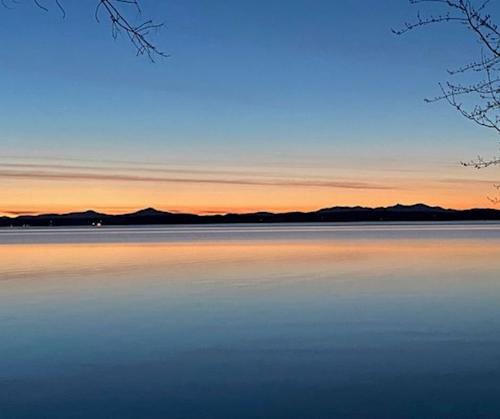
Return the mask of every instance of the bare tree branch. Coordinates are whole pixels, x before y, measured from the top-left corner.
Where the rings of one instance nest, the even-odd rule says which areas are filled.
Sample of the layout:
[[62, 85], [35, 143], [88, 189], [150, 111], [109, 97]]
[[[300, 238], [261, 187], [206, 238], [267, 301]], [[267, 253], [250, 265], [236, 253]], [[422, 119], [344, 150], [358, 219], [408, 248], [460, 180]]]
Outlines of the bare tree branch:
[[130, 41], [135, 48], [138, 55], [147, 55], [150, 60], [154, 62], [156, 56], [167, 57], [168, 55], [159, 50], [149, 39], [149, 34], [153, 31], [158, 31], [163, 25], [163, 23], [155, 23], [151, 20], [147, 20], [137, 25], [132, 24], [123, 12], [120, 6], [124, 5], [133, 7], [140, 16], [142, 13], [138, 0], [99, 0], [96, 7], [95, 13], [95, 17], [98, 22], [100, 21], [99, 17], [101, 13], [104, 13], [111, 23], [112, 35], [115, 39], [120, 32], [124, 32], [128, 37]]
[[[418, 11], [415, 21], [403, 23], [403, 28], [392, 31], [399, 36], [411, 31], [427, 26], [446, 23], [459, 25], [469, 31], [474, 37], [480, 48], [479, 57], [466, 63], [459, 68], [447, 70], [452, 79], [440, 84], [441, 95], [425, 100], [428, 102], [445, 101], [464, 117], [480, 126], [493, 130], [500, 135], [500, 31], [488, 9], [491, 0], [408, 0], [412, 5], [433, 5], [439, 9], [436, 14], [430, 14], [423, 16]], [[480, 169], [500, 164], [500, 156], [489, 159], [479, 158], [461, 164], [465, 166]], [[489, 198], [493, 202], [500, 204], [500, 200]]]
[[448, 73], [456, 78], [463, 74], [468, 81], [472, 76], [477, 81], [472, 83], [468, 82], [462, 83], [459, 79], [440, 84], [441, 95], [426, 100], [430, 102], [445, 100], [463, 116], [481, 126], [495, 130], [500, 135], [500, 32], [492, 17], [486, 9], [491, 0], [483, 0], [479, 3], [468, 0], [410, 0], [410, 4], [419, 4], [432, 3], [444, 9], [440, 14], [423, 17], [418, 12], [415, 22], [410, 23], [406, 22], [403, 28], [393, 31], [396, 35], [401, 35], [413, 30], [430, 25], [445, 23], [458, 23], [466, 28], [474, 34], [481, 48], [480, 57], [456, 69], [448, 70]]
[[[142, 12], [140, 4], [140, 0], [96, 0], [95, 17], [96, 21], [100, 23], [102, 16], [110, 23], [112, 36], [116, 39], [120, 33], [124, 33], [132, 44], [136, 51], [137, 55], [146, 55], [150, 61], [154, 62], [156, 58], [169, 56], [159, 49], [150, 39], [151, 34], [158, 31], [163, 27], [164, 23], [156, 23], [151, 19], [142, 20], [140, 23], [134, 23], [128, 15], [133, 11], [136, 16], [142, 16]], [[63, 19], [67, 15], [62, 0], [32, 0], [35, 6], [46, 12], [49, 12], [51, 2], [61, 12]], [[7, 9], [11, 9], [20, 1], [16, 0], [0, 0], [0, 4]]]

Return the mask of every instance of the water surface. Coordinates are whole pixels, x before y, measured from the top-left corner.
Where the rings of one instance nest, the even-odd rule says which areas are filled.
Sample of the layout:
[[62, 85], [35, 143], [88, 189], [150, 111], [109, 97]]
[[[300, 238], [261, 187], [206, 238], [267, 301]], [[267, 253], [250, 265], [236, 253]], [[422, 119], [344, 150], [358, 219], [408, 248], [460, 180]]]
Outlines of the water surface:
[[144, 227], [104, 228], [0, 229], [0, 418], [177, 418], [498, 417], [500, 384], [500, 223], [320, 224]]

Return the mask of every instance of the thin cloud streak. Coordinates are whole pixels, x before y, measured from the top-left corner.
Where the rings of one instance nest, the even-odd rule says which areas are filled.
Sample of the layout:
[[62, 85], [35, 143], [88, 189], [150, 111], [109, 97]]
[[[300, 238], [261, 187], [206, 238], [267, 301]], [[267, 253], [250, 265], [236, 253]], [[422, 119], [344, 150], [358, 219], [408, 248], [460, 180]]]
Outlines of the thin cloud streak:
[[14, 169], [18, 169], [22, 170], [29, 169], [72, 171], [76, 171], [113, 172], [121, 171], [128, 172], [132, 171], [136, 172], [155, 173], [174, 174], [178, 173], [183, 174], [212, 175], [225, 175], [248, 176], [258, 177], [267, 176], [282, 177], [287, 175], [270, 172], [251, 172], [247, 170], [214, 170], [175, 168], [158, 167], [156, 168], [131, 166], [133, 167], [120, 166], [106, 167], [95, 165], [82, 165], [60, 164], [21, 163], [0, 163], [0, 167]]
[[477, 179], [469, 178], [457, 178], [453, 179], [450, 178], [446, 179], [442, 179], [440, 182], [447, 184], [459, 184], [480, 185], [492, 185], [493, 182], [494, 184], [494, 180]]
[[7, 210], [3, 211], [0, 211], [0, 217], [4, 216], [2, 214], [8, 215], [10, 216], [29, 215], [36, 213], [32, 210]]
[[344, 189], [377, 190], [390, 190], [397, 189], [393, 186], [373, 183], [354, 181], [346, 181], [283, 179], [270, 179], [266, 180], [258, 179], [228, 179], [216, 178], [162, 177], [155, 177], [135, 175], [113, 174], [89, 173], [69, 172], [33, 171], [5, 170], [0, 170], [0, 178], [9, 179], [25, 179], [33, 181], [38, 180], [53, 180], [66, 181], [77, 180], [134, 182], [157, 183], [212, 184], [226, 185], [257, 186], [306, 187], [337, 188]]

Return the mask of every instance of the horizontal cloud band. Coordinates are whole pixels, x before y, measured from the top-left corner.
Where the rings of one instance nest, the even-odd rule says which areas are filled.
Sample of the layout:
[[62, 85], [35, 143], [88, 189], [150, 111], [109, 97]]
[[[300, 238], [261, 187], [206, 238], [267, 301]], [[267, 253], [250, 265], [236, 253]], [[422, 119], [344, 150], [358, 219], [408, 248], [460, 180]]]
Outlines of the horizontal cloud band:
[[39, 180], [51, 180], [68, 181], [75, 180], [136, 182], [159, 183], [179, 183], [202, 184], [236, 185], [247, 186], [269, 186], [292, 187], [312, 187], [373, 190], [390, 190], [396, 188], [390, 185], [384, 185], [373, 183], [354, 181], [345, 181], [289, 179], [235, 179], [213, 178], [168, 177], [157, 177], [137, 175], [98, 173], [70, 172], [7, 170], [0, 170], [0, 178]]

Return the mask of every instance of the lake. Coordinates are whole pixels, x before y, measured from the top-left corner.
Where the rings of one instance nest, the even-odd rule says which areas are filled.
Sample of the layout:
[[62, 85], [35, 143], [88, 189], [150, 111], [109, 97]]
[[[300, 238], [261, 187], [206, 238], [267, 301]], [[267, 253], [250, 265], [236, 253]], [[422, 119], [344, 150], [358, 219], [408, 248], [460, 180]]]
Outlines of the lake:
[[499, 417], [500, 404], [500, 223], [368, 223], [364, 224], [313, 224], [15, 229], [0, 229], [0, 418], [362, 418], [456, 418]]

